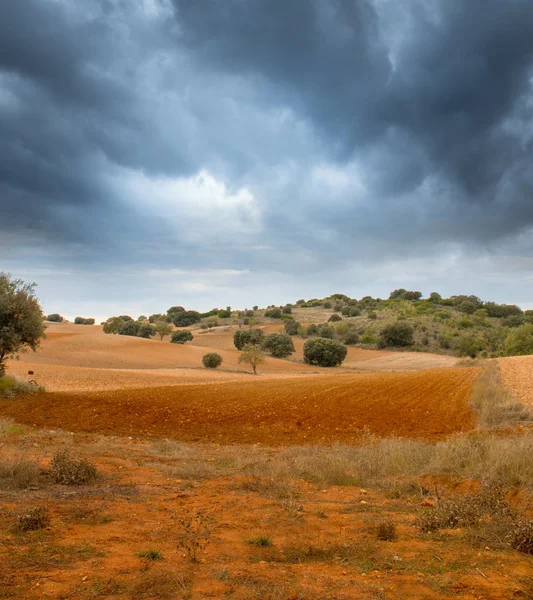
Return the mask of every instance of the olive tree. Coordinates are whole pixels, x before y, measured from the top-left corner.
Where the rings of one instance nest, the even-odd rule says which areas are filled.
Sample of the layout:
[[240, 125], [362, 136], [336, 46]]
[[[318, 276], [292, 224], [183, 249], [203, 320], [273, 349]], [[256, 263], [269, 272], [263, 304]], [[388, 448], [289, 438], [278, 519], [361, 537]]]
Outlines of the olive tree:
[[157, 321], [155, 324], [155, 330], [156, 334], [160, 336], [160, 340], [163, 341], [164, 337], [171, 334], [173, 330], [173, 326], [165, 321], [161, 320], [162, 321]]
[[8, 358], [15, 357], [30, 347], [34, 352], [38, 347], [41, 339], [45, 337], [45, 329], [43, 313], [38, 300], [35, 295], [35, 283], [28, 284], [19, 279], [14, 279], [8, 274], [0, 272], [0, 378], [5, 374], [5, 362]]
[[333, 367], [342, 364], [347, 354], [347, 349], [345, 345], [336, 340], [318, 337], [307, 340], [304, 346], [304, 361], [309, 364], [327, 367]]
[[248, 344], [244, 346], [244, 347], [238, 362], [243, 363], [249, 364], [252, 368], [254, 374], [257, 374], [257, 366], [262, 363], [263, 363], [265, 359], [264, 354], [258, 346], [253, 344]]

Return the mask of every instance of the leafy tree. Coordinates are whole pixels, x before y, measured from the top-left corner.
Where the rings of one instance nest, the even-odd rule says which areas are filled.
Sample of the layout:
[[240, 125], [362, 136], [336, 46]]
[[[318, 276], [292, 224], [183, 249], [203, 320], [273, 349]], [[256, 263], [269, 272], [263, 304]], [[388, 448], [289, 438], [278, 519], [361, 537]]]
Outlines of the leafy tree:
[[176, 327], [186, 327], [191, 325], [201, 320], [201, 317], [199, 312], [192, 310], [190, 311], [183, 311], [177, 312], [173, 318], [173, 322]]
[[317, 334], [319, 337], [333, 339], [335, 335], [335, 331], [332, 326], [325, 324], [323, 324], [318, 326], [318, 330]]
[[405, 291], [402, 297], [404, 300], [415, 301], [420, 300], [422, 297], [422, 293], [419, 291]]
[[469, 315], [473, 314], [477, 309], [477, 305], [473, 302], [469, 300], [463, 300], [457, 307], [460, 311], [465, 313]]
[[285, 333], [292, 336], [293, 335], [297, 335], [300, 327], [300, 325], [297, 321], [293, 320], [285, 322], [284, 327]]
[[263, 342], [264, 334], [263, 330], [259, 329], [250, 329], [244, 330], [235, 331], [234, 338], [234, 344], [237, 349], [241, 350], [247, 345], [259, 345]]
[[403, 288], [399, 288], [390, 293], [389, 298], [391, 300], [395, 299], [399, 299], [403, 298], [403, 295], [406, 291], [408, 291]]
[[347, 348], [340, 342], [336, 340], [321, 338], [313, 338], [306, 341], [304, 345], [304, 361], [309, 364], [327, 367], [331, 367], [341, 365], [345, 358], [347, 353]]
[[161, 320], [156, 322], [154, 328], [155, 326], [155, 333], [160, 336], [160, 340], [163, 341], [164, 337], [168, 336], [173, 332], [173, 328], [171, 324], [170, 324], [165, 321]]
[[142, 323], [148, 320], [148, 316], [147, 318], [146, 315], [140, 315], [137, 319], [138, 322]]
[[258, 310], [258, 306], [256, 304], [254, 307], [253, 305], [253, 310], [256, 311]]
[[339, 315], [335, 313], [329, 317], [328, 322], [337, 322], [342, 320], [342, 317]]
[[15, 357], [27, 348], [31, 348], [34, 352], [38, 347], [41, 339], [45, 337], [45, 326], [43, 320], [43, 314], [38, 300], [35, 295], [35, 283], [28, 284], [19, 279], [13, 279], [8, 273], [0, 273], [0, 378], [5, 374], [5, 361], [11, 357]]
[[76, 324], [89, 325], [93, 325], [95, 324], [95, 320], [94, 318], [90, 318], [80, 317], [79, 316], [75, 318], [74, 323]]
[[221, 356], [217, 353], [208, 353], [203, 356], [202, 361], [205, 368], [216, 369], [222, 364], [223, 360]]
[[224, 310], [220, 310], [217, 315], [218, 317], [222, 319], [225, 318], [231, 318], [232, 315], [231, 310], [226, 309]]
[[361, 315], [361, 310], [357, 307], [351, 307], [350, 309], [349, 316], [352, 317], [356, 317]]
[[524, 318], [522, 315], [514, 314], [513, 314], [506, 317], [502, 319], [502, 325], [506, 327], [519, 327], [524, 324]]
[[435, 304], [437, 304], [441, 303], [442, 299], [441, 295], [439, 293], [435, 292], [431, 292], [429, 296], [429, 301]]
[[192, 341], [194, 337], [192, 333], [188, 330], [182, 330], [178, 331], [174, 331], [171, 336], [171, 343], [184, 344], [189, 341]]
[[149, 316], [148, 321], [149, 319], [149, 323], [154, 324], [158, 322], [163, 321], [169, 322], [172, 320], [165, 314], [157, 313]]
[[142, 338], [149, 339], [156, 333], [156, 328], [148, 323], [139, 323], [138, 336]]
[[263, 350], [270, 352], [271, 355], [277, 358], [284, 358], [291, 355], [295, 350], [293, 342], [290, 336], [285, 333], [273, 333], [265, 337], [262, 346]]
[[397, 322], [387, 326], [380, 331], [378, 339], [378, 347], [382, 348], [385, 347], [403, 347], [413, 345], [413, 328], [407, 323], [401, 322]]
[[326, 309], [330, 309], [332, 305], [333, 304], [329, 301], [325, 301], [323, 304], [323, 307]]
[[292, 314], [292, 306], [288, 304], [285, 306], [284, 306], [282, 310], [283, 314], [288, 315]]
[[525, 324], [510, 333], [505, 340], [505, 352], [508, 356], [519, 355], [528, 355], [533, 354], [533, 324]]
[[260, 364], [264, 362], [265, 358], [263, 353], [258, 345], [252, 344], [248, 344], [243, 347], [242, 352], [239, 358], [238, 362], [248, 364], [252, 367], [254, 374], [257, 374], [257, 368]]
[[46, 320], [50, 322], [63, 322], [64, 318], [60, 315], [56, 313], [52, 314], [51, 314], [46, 317]]
[[117, 334], [120, 328], [125, 322], [119, 317], [111, 317], [104, 322], [103, 329], [104, 333], [109, 334]]
[[276, 307], [265, 311], [264, 316], [268, 318], [277, 319], [281, 318], [282, 314], [282, 312], [280, 308]]
[[255, 313], [254, 310], [246, 310], [245, 313], [245, 317], [253, 317]]
[[185, 308], [182, 306], [172, 306], [167, 311], [167, 315], [171, 318], [169, 319], [173, 320], [177, 314], [185, 312]]
[[122, 321], [126, 322], [128, 321], [132, 321], [134, 320], [131, 316], [127, 315], [120, 315], [119, 317]]
[[133, 336], [137, 337], [139, 332], [140, 324], [132, 320], [124, 322], [119, 326], [118, 331], [118, 335]]

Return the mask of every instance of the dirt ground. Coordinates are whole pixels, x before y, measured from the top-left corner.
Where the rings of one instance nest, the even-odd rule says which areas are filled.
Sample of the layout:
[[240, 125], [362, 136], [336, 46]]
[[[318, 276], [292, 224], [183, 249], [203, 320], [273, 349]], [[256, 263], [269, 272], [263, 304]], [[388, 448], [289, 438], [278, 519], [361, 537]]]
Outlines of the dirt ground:
[[498, 359], [501, 376], [506, 386], [526, 405], [533, 408], [533, 356], [518, 356], [514, 357], [509, 357]]

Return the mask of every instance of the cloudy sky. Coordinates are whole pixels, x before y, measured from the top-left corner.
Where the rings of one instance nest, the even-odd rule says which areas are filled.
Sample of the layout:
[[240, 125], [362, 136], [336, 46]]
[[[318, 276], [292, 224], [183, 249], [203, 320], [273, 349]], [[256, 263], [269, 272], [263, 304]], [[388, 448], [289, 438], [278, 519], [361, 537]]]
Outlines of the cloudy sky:
[[529, 0], [82, 0], [21, 0], [0, 2], [0, 269], [36, 283], [45, 311], [102, 318], [118, 313], [151, 314], [177, 304], [200, 309], [229, 305], [241, 308], [342, 293], [352, 296], [385, 296], [397, 286], [444, 294], [473, 293], [487, 299], [533, 306], [533, 4]]

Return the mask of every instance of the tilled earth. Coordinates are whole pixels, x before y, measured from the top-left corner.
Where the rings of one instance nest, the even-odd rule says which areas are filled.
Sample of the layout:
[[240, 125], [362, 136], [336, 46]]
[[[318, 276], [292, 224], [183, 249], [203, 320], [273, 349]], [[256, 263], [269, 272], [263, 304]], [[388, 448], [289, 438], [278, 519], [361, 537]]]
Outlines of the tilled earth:
[[0, 403], [0, 414], [28, 424], [77, 431], [177, 438], [183, 440], [228, 443], [262, 443], [274, 445], [354, 441], [366, 430], [383, 436], [435, 437], [444, 436], [474, 427], [475, 419], [468, 406], [471, 386], [481, 370], [473, 368], [449, 368], [417, 372], [320, 375], [296, 378], [263, 380], [249, 376], [247, 381], [159, 387], [113, 391], [74, 393], [51, 393], [30, 396]]

